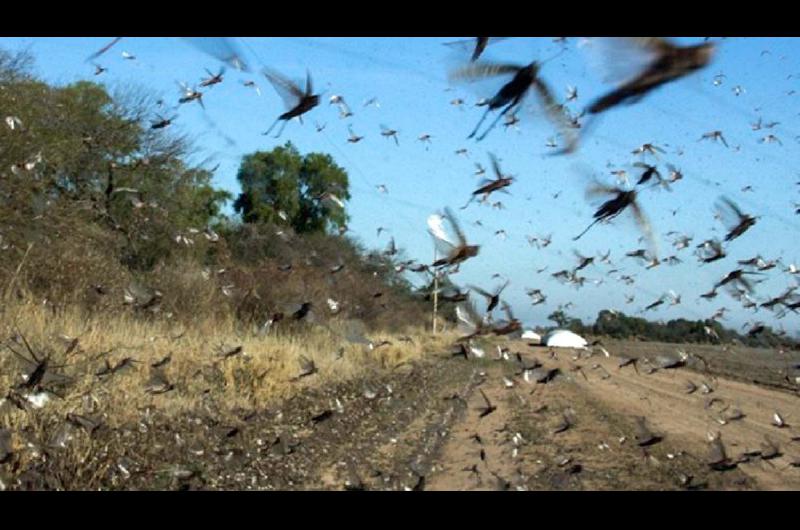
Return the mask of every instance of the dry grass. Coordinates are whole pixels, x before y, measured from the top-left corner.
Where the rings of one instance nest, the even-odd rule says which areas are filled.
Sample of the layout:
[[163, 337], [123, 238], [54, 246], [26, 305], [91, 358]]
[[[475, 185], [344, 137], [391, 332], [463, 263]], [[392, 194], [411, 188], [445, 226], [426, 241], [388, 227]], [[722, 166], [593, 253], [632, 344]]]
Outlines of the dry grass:
[[[105, 317], [75, 309], [58, 310], [30, 301], [14, 301], [0, 308], [0, 336], [4, 339], [0, 353], [0, 427], [11, 431], [14, 462], [0, 468], [0, 491], [12, 483], [20, 489], [90, 489], [123, 487], [117, 465], [127, 457], [154, 467], [163, 457], [164, 444], [179, 436], [195, 418], [213, 418], [223, 423], [236, 424], [245, 412], [281, 408], [284, 400], [310, 389], [368, 377], [445, 350], [455, 337], [447, 333], [434, 336], [413, 328], [400, 335], [369, 334], [375, 345], [386, 339], [393, 344], [373, 349], [346, 341], [334, 325], [276, 329], [267, 337], [245, 329], [233, 318], [199, 320], [189, 328], [162, 320], [149, 321], [120, 313]], [[27, 356], [23, 336], [39, 359], [48, 358], [51, 366], [42, 386], [56, 394], [40, 409], [29, 405], [20, 410], [9, 397], [30, 392], [19, 387], [35, 365], [19, 359], [6, 345]], [[172, 361], [159, 368], [175, 388], [160, 395], [145, 391], [156, 363], [169, 355]], [[70, 413], [97, 422], [105, 434], [99, 436], [68, 421]], [[313, 360], [318, 371], [300, 379], [302, 356]], [[101, 377], [96, 374], [105, 367], [117, 365], [127, 357], [131, 366]], [[226, 358], [219, 354], [240, 346], [242, 352]], [[68, 344], [77, 337], [79, 345], [67, 356]], [[397, 340], [402, 336], [412, 337], [412, 343]], [[147, 486], [158, 489], [169, 486], [154, 483]], [[131, 439], [131, 431], [141, 433]]]
[[[371, 341], [390, 340], [392, 344], [373, 349], [348, 342], [330, 327], [307, 327], [263, 336], [244, 330], [233, 320], [201, 320], [188, 329], [161, 321], [149, 322], [122, 315], [103, 317], [69, 309], [55, 313], [33, 302], [7, 304], [0, 315], [0, 333], [5, 339], [19, 334], [27, 340], [39, 358], [48, 357], [54, 367], [49, 371], [69, 377], [69, 382], [53, 381], [44, 385], [55, 389], [64, 399], [54, 398], [41, 410], [62, 417], [69, 412], [100, 415], [109, 426], [119, 425], [138, 417], [143, 409], [154, 407], [169, 415], [201, 409], [211, 403], [218, 410], [262, 408], [311, 385], [334, 383], [383, 369], [390, 369], [447, 348], [454, 337], [448, 333], [433, 337], [421, 330], [410, 329], [399, 335], [370, 334]], [[32, 368], [4, 347], [0, 357], [0, 387], [8, 389], [20, 384]], [[175, 389], [164, 394], [152, 395], [145, 391], [154, 364], [170, 355], [172, 360], [161, 369]], [[319, 373], [297, 380], [303, 356], [314, 361]], [[102, 377], [95, 375], [107, 364], [113, 367], [126, 358], [132, 359], [131, 366]], [[27, 415], [5, 402], [11, 426], [26, 421]], [[65, 359], [64, 352], [72, 338], [78, 338], [78, 347]], [[242, 346], [242, 353], [224, 359], [220, 353]], [[397, 341], [403, 335], [412, 337], [413, 343]], [[15, 344], [17, 352], [25, 348]]]

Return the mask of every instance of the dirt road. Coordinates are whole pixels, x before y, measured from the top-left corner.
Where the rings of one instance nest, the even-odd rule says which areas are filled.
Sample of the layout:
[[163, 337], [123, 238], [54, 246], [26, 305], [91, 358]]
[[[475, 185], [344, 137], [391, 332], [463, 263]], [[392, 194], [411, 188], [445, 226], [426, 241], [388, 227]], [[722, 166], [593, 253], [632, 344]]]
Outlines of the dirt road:
[[[407, 425], [397, 440], [412, 450], [400, 450], [390, 443], [378, 451], [400, 474], [405, 466], [409, 471], [406, 484], [374, 483], [371, 487], [422, 488], [429, 490], [503, 490], [742, 489], [800, 489], [800, 431], [791, 425], [800, 410], [798, 395], [692, 371], [684, 367], [657, 370], [650, 373], [632, 365], [619, 368], [621, 358], [566, 350], [550, 351], [516, 344], [510, 349], [521, 354], [522, 365], [513, 353], [508, 360], [439, 358], [434, 364], [451, 379], [440, 387], [431, 387], [427, 398], [414, 405], [417, 411], [428, 410]], [[711, 468], [709, 435], [720, 435], [729, 459], [724, 472]], [[538, 365], [553, 378], [539, 383], [524, 375], [523, 368]], [[772, 424], [776, 410], [789, 426], [780, 428]], [[431, 406], [437, 399], [453, 403], [445, 408]], [[641, 421], [650, 434], [649, 438], [639, 431]], [[692, 381], [696, 389], [687, 394], [687, 381]], [[369, 455], [361, 462], [379, 462]], [[766, 450], [777, 446], [776, 456]], [[335, 478], [326, 485], [335, 488]], [[424, 484], [416, 480], [424, 475]]]
[[[463, 490], [505, 488], [532, 489], [674, 489], [683, 487], [717, 489], [800, 489], [800, 469], [796, 468], [800, 453], [800, 431], [792, 426], [779, 428], [771, 424], [775, 410], [789, 423], [788, 415], [797, 416], [800, 402], [797, 395], [693, 372], [683, 368], [659, 370], [649, 375], [631, 365], [619, 369], [620, 359], [559, 349], [553, 358], [547, 350], [521, 347], [523, 362], [530, 364], [537, 359], [548, 370], [558, 369], [560, 373], [547, 383], [527, 383], [519, 374], [518, 363], [499, 361], [486, 368], [487, 378], [481, 388], [499, 408], [487, 418], [478, 418], [483, 399], [477, 392], [470, 397], [470, 407], [455, 426], [437, 461], [441, 470], [430, 478], [429, 488]], [[709, 465], [709, 433], [720, 433], [729, 458], [738, 465], [725, 472], [715, 471]], [[655, 443], [641, 447], [636, 440], [639, 418], [645, 418], [645, 427], [654, 435]], [[757, 455], [768, 438], [777, 447], [779, 455], [765, 459]], [[690, 379], [698, 389], [688, 395], [686, 387]], [[510, 388], [503, 377], [514, 383]]]

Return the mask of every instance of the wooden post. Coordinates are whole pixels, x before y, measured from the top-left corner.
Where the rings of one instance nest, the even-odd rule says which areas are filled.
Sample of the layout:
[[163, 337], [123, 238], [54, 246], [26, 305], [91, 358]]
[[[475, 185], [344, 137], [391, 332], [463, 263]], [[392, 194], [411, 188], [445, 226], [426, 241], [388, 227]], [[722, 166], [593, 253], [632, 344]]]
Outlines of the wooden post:
[[[437, 324], [438, 302], [438, 270], [434, 269], [434, 286], [433, 309], [433, 317], [432, 326], [433, 334], [436, 335], [437, 331]], [[434, 264], [438, 259], [438, 255], [436, 247], [434, 245]]]

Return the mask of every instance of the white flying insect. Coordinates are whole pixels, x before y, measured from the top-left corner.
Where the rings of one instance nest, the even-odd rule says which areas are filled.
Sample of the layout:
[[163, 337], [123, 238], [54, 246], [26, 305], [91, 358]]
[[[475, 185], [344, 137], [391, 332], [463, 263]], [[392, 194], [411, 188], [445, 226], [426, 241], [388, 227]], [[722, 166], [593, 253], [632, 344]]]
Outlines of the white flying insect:
[[17, 127], [22, 128], [23, 125], [21, 121], [18, 117], [14, 116], [9, 116], [5, 117], [5, 122], [10, 129], [15, 131]]
[[327, 302], [327, 303], [332, 314], [335, 314], [339, 312], [340, 306], [339, 302], [336, 301], [328, 297]]

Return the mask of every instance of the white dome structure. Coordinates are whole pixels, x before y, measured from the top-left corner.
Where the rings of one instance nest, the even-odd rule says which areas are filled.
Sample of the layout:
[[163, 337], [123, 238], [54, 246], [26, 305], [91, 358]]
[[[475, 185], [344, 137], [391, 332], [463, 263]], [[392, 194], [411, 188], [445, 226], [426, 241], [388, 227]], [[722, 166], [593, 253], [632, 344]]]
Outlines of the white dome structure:
[[568, 348], [572, 348], [581, 349], [586, 348], [588, 344], [586, 340], [573, 332], [566, 330], [554, 330], [545, 336], [544, 343], [547, 347]]

